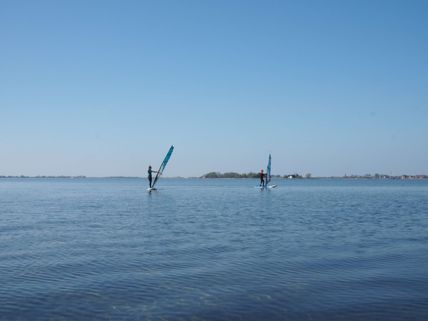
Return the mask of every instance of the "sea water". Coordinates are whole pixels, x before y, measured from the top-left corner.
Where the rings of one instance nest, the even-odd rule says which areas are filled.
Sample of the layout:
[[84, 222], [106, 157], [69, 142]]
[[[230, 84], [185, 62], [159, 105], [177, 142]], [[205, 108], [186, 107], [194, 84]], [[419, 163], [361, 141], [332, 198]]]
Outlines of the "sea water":
[[270, 190], [256, 189], [257, 180], [201, 179], [161, 179], [156, 192], [146, 193], [147, 181], [143, 179], [0, 179], [0, 320], [428, 320], [428, 181], [374, 180], [276, 180], [277, 188]]

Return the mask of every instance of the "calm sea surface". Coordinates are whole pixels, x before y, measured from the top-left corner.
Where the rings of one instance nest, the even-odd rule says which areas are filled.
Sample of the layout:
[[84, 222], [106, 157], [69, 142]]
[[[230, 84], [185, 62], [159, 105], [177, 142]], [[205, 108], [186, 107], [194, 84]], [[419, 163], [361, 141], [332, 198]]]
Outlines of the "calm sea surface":
[[161, 179], [158, 192], [146, 193], [147, 181], [143, 179], [0, 179], [0, 320], [314, 320], [428, 320], [428, 181], [302, 180], [277, 180], [277, 189], [262, 191], [255, 188], [257, 180], [205, 180]]

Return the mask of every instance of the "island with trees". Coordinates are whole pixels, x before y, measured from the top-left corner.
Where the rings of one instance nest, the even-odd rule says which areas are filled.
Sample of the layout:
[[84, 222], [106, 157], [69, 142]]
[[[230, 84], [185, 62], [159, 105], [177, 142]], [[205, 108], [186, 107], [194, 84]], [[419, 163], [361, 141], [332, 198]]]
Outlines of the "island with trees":
[[[408, 174], [398, 175], [374, 174], [356, 175], [356, 174], [340, 176], [313, 177], [311, 173], [304, 174], [292, 173], [294, 174], [276, 175], [272, 175], [272, 178], [291, 179], [318, 179], [322, 178], [341, 179], [390, 179], [413, 180], [428, 179], [428, 175], [423, 174], [415, 175], [406, 175]], [[247, 173], [227, 172], [223, 173], [219, 172], [210, 172], [203, 175], [199, 178], [207, 179], [228, 178], [243, 178], [250, 178], [254, 179], [260, 177], [260, 174], [252, 172]]]

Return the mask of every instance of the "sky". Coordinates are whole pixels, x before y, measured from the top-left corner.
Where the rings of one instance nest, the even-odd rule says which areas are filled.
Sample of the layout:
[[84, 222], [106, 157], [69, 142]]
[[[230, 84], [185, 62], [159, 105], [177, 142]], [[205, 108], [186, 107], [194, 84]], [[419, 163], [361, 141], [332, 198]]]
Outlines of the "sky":
[[175, 151], [165, 171], [164, 176], [199, 176], [211, 171], [255, 172], [265, 167], [271, 152], [273, 174], [310, 173], [315, 176], [376, 173], [393, 174], [428, 174], [428, 1], [382, 1], [378, 0], [320, 1], [183, 0], [155, 1], [42, 1], [0, 0], [0, 175], [31, 175], [146, 176], [148, 164], [158, 168], [170, 146], [175, 145]]

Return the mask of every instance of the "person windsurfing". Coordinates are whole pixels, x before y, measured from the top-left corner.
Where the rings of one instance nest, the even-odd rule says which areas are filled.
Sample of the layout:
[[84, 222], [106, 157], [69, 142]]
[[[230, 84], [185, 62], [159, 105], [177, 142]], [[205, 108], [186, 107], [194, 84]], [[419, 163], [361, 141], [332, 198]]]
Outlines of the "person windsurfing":
[[264, 172], [262, 168], [259, 174], [260, 176], [260, 184], [259, 186], [265, 187], [265, 183], [264, 176], [265, 178], [266, 174], [264, 174]]
[[152, 186], [152, 173], [156, 173], [158, 172], [151, 169], [153, 168], [149, 165], [148, 169], [148, 173], [149, 187], [150, 189]]

